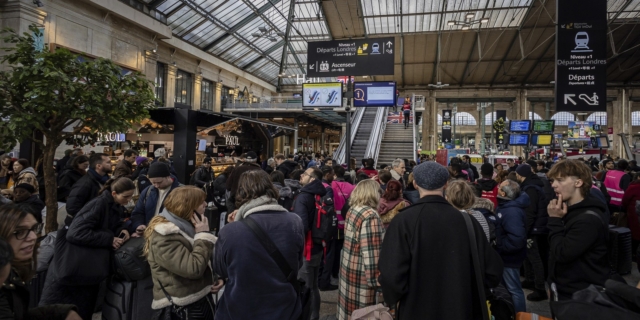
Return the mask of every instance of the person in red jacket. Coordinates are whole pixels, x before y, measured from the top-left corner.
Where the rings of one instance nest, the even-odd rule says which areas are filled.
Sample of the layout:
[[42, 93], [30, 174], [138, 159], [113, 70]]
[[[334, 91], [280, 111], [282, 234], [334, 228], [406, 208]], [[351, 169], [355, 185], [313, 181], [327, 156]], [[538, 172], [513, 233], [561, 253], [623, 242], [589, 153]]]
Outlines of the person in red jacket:
[[627, 188], [622, 199], [622, 208], [626, 209], [627, 215], [627, 219], [629, 227], [631, 231], [632, 237], [632, 253], [635, 253], [640, 243], [640, 220], [637, 213], [636, 208], [636, 202], [640, 200], [640, 173], [635, 173], [634, 178]]
[[403, 113], [403, 121], [405, 129], [407, 129], [409, 122], [410, 115], [411, 111], [411, 104], [409, 101], [405, 100], [405, 104], [404, 102], [402, 109]]
[[363, 163], [365, 167], [357, 171], [359, 172], [356, 173], [365, 173], [370, 178], [374, 178], [378, 175], [378, 171], [374, 168], [375, 162], [372, 158], [364, 159]]

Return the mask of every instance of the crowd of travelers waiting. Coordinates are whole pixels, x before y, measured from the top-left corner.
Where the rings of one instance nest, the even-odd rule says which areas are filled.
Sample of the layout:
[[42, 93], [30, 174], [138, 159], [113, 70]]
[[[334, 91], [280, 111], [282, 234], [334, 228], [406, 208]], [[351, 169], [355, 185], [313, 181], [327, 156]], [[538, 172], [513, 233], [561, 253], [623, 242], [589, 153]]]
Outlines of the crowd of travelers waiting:
[[[320, 292], [338, 290], [337, 319], [346, 319], [370, 306], [388, 312], [376, 303], [384, 301], [396, 319], [488, 319], [489, 312], [498, 320], [527, 310], [526, 301], [549, 301], [557, 319], [577, 319], [553, 303], [568, 302], [593, 285], [640, 296], [640, 292], [613, 271], [608, 259], [609, 223], [630, 228], [634, 254], [640, 243], [640, 168], [634, 160], [537, 160], [533, 159], [475, 166], [468, 156], [451, 158], [446, 167], [424, 156], [419, 162], [397, 159], [389, 164], [376, 164], [374, 158], [340, 165], [327, 156], [316, 154], [278, 155], [262, 161], [253, 150], [242, 154], [237, 163], [215, 176], [208, 156], [192, 174], [187, 186], [179, 182], [163, 148], [156, 150], [155, 159], [139, 156], [135, 150], [127, 150], [114, 169], [106, 153], [83, 154], [82, 149], [68, 150], [56, 164], [58, 200], [66, 211], [66, 219], [57, 232], [43, 234], [44, 194], [41, 163], [34, 169], [27, 160], [0, 156], [0, 296], [0, 319], [91, 319], [95, 311], [108, 308], [101, 287], [135, 281], [115, 262], [125, 249], [135, 247], [147, 269], [150, 289], [131, 296], [131, 300], [147, 298], [140, 308], [149, 312], [133, 319], [320, 319]], [[630, 305], [626, 309], [640, 314], [640, 306]], [[526, 298], [523, 289], [533, 290]]]

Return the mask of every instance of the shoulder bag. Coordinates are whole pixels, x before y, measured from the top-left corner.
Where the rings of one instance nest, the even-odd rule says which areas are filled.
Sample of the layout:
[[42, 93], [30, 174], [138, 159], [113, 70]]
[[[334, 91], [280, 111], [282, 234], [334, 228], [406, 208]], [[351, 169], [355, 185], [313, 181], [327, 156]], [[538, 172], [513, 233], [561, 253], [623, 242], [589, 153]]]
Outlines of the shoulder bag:
[[292, 285], [299, 296], [302, 304], [302, 312], [299, 318], [299, 320], [309, 319], [310, 315], [310, 291], [309, 287], [305, 285], [305, 283], [298, 280], [297, 277], [298, 270], [293, 270], [277, 247], [265, 232], [251, 217], [248, 217], [239, 221], [245, 225], [252, 231], [262, 245], [279, 267], [284, 274], [289, 283]]
[[486, 302], [485, 291], [483, 281], [483, 277], [481, 273], [481, 268], [478, 255], [477, 242], [476, 243], [475, 233], [471, 219], [469, 214], [465, 212], [461, 212], [466, 224], [470, 243], [470, 248], [472, 259], [472, 266], [475, 272], [476, 283], [482, 314], [484, 320], [488, 320], [489, 315], [487, 306]]
[[[84, 246], [71, 243], [67, 241], [66, 236], [68, 232], [69, 226], [64, 226], [57, 234], [53, 259], [53, 263], [56, 276], [61, 284], [70, 286], [91, 285], [96, 285], [100, 283], [110, 275], [110, 269], [111, 249]], [[103, 213], [101, 228], [106, 229], [108, 220], [106, 216], [107, 213]]]

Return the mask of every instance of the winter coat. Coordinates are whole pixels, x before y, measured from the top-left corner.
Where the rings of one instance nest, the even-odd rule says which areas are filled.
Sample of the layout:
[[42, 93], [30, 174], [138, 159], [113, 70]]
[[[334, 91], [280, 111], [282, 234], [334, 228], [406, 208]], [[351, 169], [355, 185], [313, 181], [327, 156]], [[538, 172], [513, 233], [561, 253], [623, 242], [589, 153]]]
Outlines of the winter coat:
[[549, 217], [548, 221], [549, 235], [549, 282], [555, 282], [561, 299], [570, 299], [573, 293], [586, 288], [591, 284], [602, 286], [609, 276], [611, 270], [607, 255], [607, 242], [609, 237], [608, 226], [603, 213], [606, 206], [598, 199], [588, 198], [567, 208], [568, 212], [563, 218]]
[[[476, 196], [484, 198], [489, 200], [493, 203], [494, 207], [497, 207], [497, 195], [498, 191], [496, 187], [499, 185], [495, 180], [491, 179], [480, 178], [476, 180], [474, 186], [476, 190]], [[484, 197], [482, 196], [484, 191]], [[494, 190], [496, 191], [494, 195]], [[492, 196], [495, 195], [495, 197]]]
[[279, 193], [278, 204], [279, 204], [283, 207], [288, 210], [290, 209], [293, 203], [293, 198], [294, 196], [292, 191], [290, 187], [286, 186], [282, 186], [280, 183], [276, 182], [272, 183], [276, 189], [277, 189]]
[[632, 237], [635, 240], [640, 240], [640, 220], [638, 216], [638, 212], [636, 210], [636, 205], [637, 201], [640, 201], [640, 180], [636, 180], [630, 183], [622, 199], [622, 207], [626, 209], [627, 214], [628, 226], [631, 231]]
[[473, 174], [474, 177], [472, 182], [481, 178], [477, 169], [475, 165], [471, 164], [469, 164], [469, 168]]
[[[446, 201], [444, 197], [430, 195], [422, 198], [393, 219], [386, 232], [379, 258], [380, 281], [385, 301], [389, 305], [400, 303], [396, 317], [403, 320], [410, 319], [432, 320], [439, 319], [477, 319], [482, 317], [481, 303], [474, 285], [474, 272], [466, 223], [463, 214]], [[496, 287], [503, 276], [503, 264], [499, 255], [491, 248], [479, 223], [474, 219], [470, 219], [474, 229], [477, 248], [481, 265], [479, 267], [484, 277], [485, 288]]]
[[[159, 199], [159, 189], [151, 185], [143, 190], [140, 194], [140, 196], [132, 212], [130, 221], [131, 223], [128, 229], [130, 233], [135, 232], [136, 228], [142, 225], [148, 225], [149, 221], [155, 216], [156, 207]], [[176, 188], [181, 185], [175, 178], [165, 198]], [[159, 212], [161, 212], [164, 208], [164, 204], [161, 204]]]
[[545, 207], [541, 208], [542, 212], [539, 211], [540, 199], [545, 197], [544, 192], [544, 183], [537, 175], [533, 175], [525, 179], [520, 186], [522, 191], [528, 195], [530, 204], [526, 209], [526, 224], [525, 224], [528, 235], [535, 234], [546, 234], [548, 230], [546, 229], [548, 215]]
[[262, 170], [259, 164], [247, 162], [243, 162], [245, 163], [238, 164], [227, 179], [226, 184], [226, 190], [230, 192], [232, 202], [234, 202], [235, 194], [237, 190], [239, 181], [242, 173], [249, 171], [256, 170]]
[[19, 277], [16, 271], [13, 268], [9, 276], [0, 289], [0, 319], [15, 320], [64, 320], [71, 310], [77, 311], [76, 307], [72, 305], [66, 305], [58, 304], [50, 305], [34, 308], [29, 308], [30, 293], [26, 283]]
[[378, 208], [378, 212], [385, 228], [387, 227], [391, 221], [399, 212], [405, 208], [410, 206], [411, 204], [410, 202], [401, 198], [394, 201], [388, 201], [381, 197]]
[[505, 267], [510, 268], [520, 268], [526, 256], [527, 235], [525, 225], [525, 210], [530, 204], [528, 194], [523, 192], [516, 199], [512, 200], [500, 197], [498, 199], [499, 205], [494, 216], [490, 219], [495, 219], [496, 223], [496, 249], [502, 258]]
[[412, 204], [413, 204], [417, 203], [420, 199], [419, 191], [414, 188], [413, 185], [408, 185], [404, 192], [403, 193], [403, 197], [407, 200]]
[[[307, 234], [311, 231], [312, 225], [315, 219], [316, 213], [316, 195], [323, 197], [327, 192], [326, 188], [323, 186], [322, 181], [317, 179], [300, 188], [300, 192], [294, 201], [293, 207], [292, 211], [300, 217], [304, 228], [304, 233], [307, 238], [311, 238]], [[322, 244], [314, 243], [310, 253], [305, 252], [305, 257], [310, 257], [309, 254], [314, 255], [322, 252], [323, 248]]]
[[19, 204], [27, 204], [31, 205], [39, 214], [45, 207], [45, 203], [40, 199], [39, 195], [35, 194], [34, 194], [22, 202], [19, 202]]
[[56, 171], [60, 174], [65, 169], [67, 164], [70, 159], [70, 156], [65, 156], [56, 162]]
[[126, 177], [131, 178], [133, 171], [133, 165], [129, 162], [128, 161], [123, 159], [117, 164], [113, 173], [113, 177], [125, 176]]
[[[356, 187], [347, 182], [343, 179], [339, 178], [339, 179], [335, 180], [331, 183], [334, 194], [334, 207], [336, 212], [341, 211], [344, 206], [348, 201], [352, 192]], [[343, 216], [346, 216], [346, 212], [344, 212]]]
[[57, 192], [59, 202], [66, 202], [72, 188], [74, 184], [82, 178], [86, 173], [82, 173], [73, 168], [65, 168], [62, 172], [58, 180], [58, 188]]
[[[301, 303], [295, 290], [276, 263], [250, 229], [241, 222], [232, 222], [221, 229], [215, 248], [213, 262], [214, 272], [224, 278], [228, 278], [224, 292], [217, 305], [216, 320], [239, 319], [277, 319], [282, 320], [297, 319], [302, 312]], [[270, 238], [292, 268], [296, 273], [302, 266], [302, 257], [305, 239], [304, 228], [300, 219], [295, 213], [270, 210], [271, 205], [265, 205], [252, 209], [253, 213], [248, 216], [258, 224]]]
[[496, 229], [494, 221], [490, 219], [494, 214], [493, 212], [495, 209], [492, 201], [488, 199], [482, 198], [476, 198], [475, 202], [471, 209], [471, 210], [476, 211], [482, 214], [488, 224], [489, 232], [489, 242], [493, 244], [495, 243], [496, 237], [495, 229]]
[[277, 166], [276, 170], [282, 172], [286, 180], [290, 178], [290, 173], [294, 171], [298, 165], [298, 163], [294, 161], [290, 160], [285, 160], [285, 161], [278, 166]]
[[66, 202], [66, 206], [67, 214], [73, 217], [92, 199], [99, 195], [98, 193], [102, 186], [102, 182], [99, 181], [95, 175], [90, 172], [86, 172], [88, 173], [78, 180], [72, 187]]
[[593, 197], [601, 201], [605, 206], [605, 211], [603, 212], [605, 216], [605, 221], [610, 221], [610, 213], [608, 205], [608, 201], [606, 197], [602, 192], [600, 189], [591, 187], [593, 188], [590, 188], [590, 197]]
[[208, 183], [214, 180], [214, 174], [210, 167], [200, 167], [195, 171], [194, 176], [194, 185], [198, 187], [202, 188]]
[[212, 256], [217, 238], [209, 232], [199, 232], [192, 238], [177, 227], [174, 223], [168, 221], [154, 225], [154, 231], [149, 239], [149, 250], [147, 258], [151, 268], [151, 275], [153, 279], [153, 296], [152, 309], [160, 309], [170, 306], [171, 302], [167, 298], [160, 286], [161, 283], [175, 305], [184, 306], [194, 303], [210, 293], [213, 282], [213, 274], [209, 264]]
[[370, 178], [372, 178], [378, 175], [378, 171], [376, 169], [372, 168], [370, 168], [366, 167], [361, 169], [356, 173], [364, 173]]
[[358, 206], [350, 209], [345, 222], [345, 232], [344, 245], [340, 258], [341, 264], [339, 282], [338, 313], [336, 317], [340, 320], [346, 320], [357, 309], [370, 306], [375, 304], [375, 293], [378, 286], [377, 278], [379, 274], [378, 267], [380, 250], [383, 241], [384, 231], [380, 217], [374, 208]]

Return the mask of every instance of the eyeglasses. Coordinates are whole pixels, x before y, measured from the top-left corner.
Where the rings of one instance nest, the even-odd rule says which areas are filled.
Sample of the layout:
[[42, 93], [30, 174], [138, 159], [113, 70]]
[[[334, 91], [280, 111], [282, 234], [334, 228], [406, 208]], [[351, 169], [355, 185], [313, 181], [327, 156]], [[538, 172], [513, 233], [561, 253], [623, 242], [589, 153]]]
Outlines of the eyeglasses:
[[17, 240], [24, 240], [28, 235], [30, 231], [32, 231], [37, 235], [41, 233], [43, 228], [44, 224], [40, 223], [33, 226], [32, 228], [28, 229], [19, 229], [13, 232], [13, 233]]

